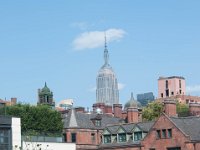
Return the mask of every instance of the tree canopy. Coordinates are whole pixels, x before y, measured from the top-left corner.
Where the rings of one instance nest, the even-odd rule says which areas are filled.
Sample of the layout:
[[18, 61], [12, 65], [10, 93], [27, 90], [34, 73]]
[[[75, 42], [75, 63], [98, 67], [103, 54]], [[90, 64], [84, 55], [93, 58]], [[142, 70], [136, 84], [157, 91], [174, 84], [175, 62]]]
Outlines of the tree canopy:
[[[157, 119], [161, 114], [163, 112], [164, 108], [164, 107], [163, 103], [155, 101], [154, 101], [150, 103], [145, 107], [143, 108], [142, 112], [142, 116], [143, 120], [145, 120], [149, 121]], [[189, 115], [189, 106], [186, 104], [182, 104], [177, 101], [176, 104], [177, 115], [180, 117], [183, 117], [184, 115], [184, 117]]]
[[16, 117], [20, 117], [21, 119], [21, 124], [22, 134], [29, 135], [37, 135], [41, 134], [46, 135], [61, 135], [63, 127], [62, 118], [61, 119], [61, 114], [55, 110], [51, 109], [51, 107], [47, 105], [44, 105], [32, 106], [28, 104], [19, 104], [12, 106], [8, 106], [0, 108], [0, 114], [2, 115], [4, 114]]
[[146, 107], [143, 108], [142, 112], [142, 116], [143, 120], [149, 121], [154, 120], [160, 116], [163, 111], [163, 107], [164, 108], [162, 103], [160, 102], [152, 101], [154, 102], [149, 103]]

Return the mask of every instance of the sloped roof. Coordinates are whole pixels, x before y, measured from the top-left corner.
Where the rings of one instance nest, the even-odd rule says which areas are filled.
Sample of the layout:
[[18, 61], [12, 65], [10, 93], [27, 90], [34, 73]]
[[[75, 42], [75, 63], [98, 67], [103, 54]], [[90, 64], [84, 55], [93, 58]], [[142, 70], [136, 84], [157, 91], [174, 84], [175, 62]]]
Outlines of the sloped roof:
[[141, 122], [136, 124], [140, 127], [140, 129], [143, 131], [148, 132], [154, 124], [156, 122], [154, 121], [151, 121], [147, 122]]
[[117, 134], [117, 131], [120, 126], [125, 129], [126, 133], [132, 133], [132, 129], [136, 126], [138, 126], [142, 131], [147, 132], [148, 132], [155, 122], [153, 121], [149, 121], [151, 122], [147, 122], [133, 123], [127, 123], [123, 124], [111, 125], [106, 127], [111, 133], [112, 134]]
[[195, 140], [200, 141], [200, 117], [196, 116], [192, 116], [188, 117], [170, 117], [170, 118], [175, 125], [183, 132], [187, 135], [190, 136], [191, 140]]
[[[109, 116], [102, 114], [101, 115], [101, 126], [99, 127], [95, 126], [92, 121], [92, 119], [93, 119], [98, 115], [100, 114], [88, 114], [74, 111], [70, 111], [64, 121], [64, 126], [65, 130], [67, 128], [78, 128], [85, 129], [83, 128], [88, 129], [102, 129], [106, 127], [107, 125], [111, 124], [115, 124], [120, 122], [121, 120], [120, 118]], [[74, 123], [75, 122], [77, 123]]]
[[5, 101], [1, 99], [0, 98], [0, 103], [6, 104], [5, 103], [7, 102]]

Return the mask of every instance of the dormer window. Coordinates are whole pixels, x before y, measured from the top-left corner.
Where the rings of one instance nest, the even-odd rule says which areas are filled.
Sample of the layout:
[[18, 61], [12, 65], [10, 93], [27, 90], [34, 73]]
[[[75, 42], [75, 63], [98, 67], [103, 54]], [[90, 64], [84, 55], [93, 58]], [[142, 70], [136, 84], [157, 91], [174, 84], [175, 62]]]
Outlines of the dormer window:
[[138, 141], [142, 139], [142, 131], [137, 131], [139, 132], [134, 132], [134, 141]]
[[126, 133], [120, 133], [119, 132], [118, 137], [119, 142], [126, 142]]
[[111, 135], [104, 135], [104, 143], [111, 143]]
[[101, 125], [101, 120], [95, 120], [95, 126], [100, 127]]
[[94, 126], [99, 127], [101, 126], [102, 114], [97, 114], [95, 117], [91, 118], [91, 120], [94, 125]]

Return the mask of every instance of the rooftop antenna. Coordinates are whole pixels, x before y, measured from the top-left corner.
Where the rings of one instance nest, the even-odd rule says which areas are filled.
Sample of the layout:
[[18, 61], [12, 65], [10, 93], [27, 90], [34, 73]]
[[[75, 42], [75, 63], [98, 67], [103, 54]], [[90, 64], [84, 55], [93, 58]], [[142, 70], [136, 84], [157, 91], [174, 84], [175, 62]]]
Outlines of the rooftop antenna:
[[104, 56], [105, 65], [108, 65], [109, 54], [108, 53], [107, 45], [106, 32], [104, 32], [105, 39], [105, 43]]

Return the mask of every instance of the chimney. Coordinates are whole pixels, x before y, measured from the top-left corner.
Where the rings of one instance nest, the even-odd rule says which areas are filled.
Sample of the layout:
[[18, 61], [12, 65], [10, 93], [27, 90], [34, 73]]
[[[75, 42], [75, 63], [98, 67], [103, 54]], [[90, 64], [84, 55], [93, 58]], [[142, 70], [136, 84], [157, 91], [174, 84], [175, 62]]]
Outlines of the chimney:
[[139, 115], [138, 108], [134, 107], [128, 107], [127, 110], [127, 119], [128, 123], [138, 123], [139, 121]]
[[190, 115], [195, 116], [200, 115], [200, 104], [198, 103], [189, 103], [189, 111]]
[[17, 98], [11, 98], [11, 105], [16, 105], [17, 103]]
[[105, 108], [105, 113], [108, 114], [112, 114], [112, 106], [106, 105]]
[[85, 112], [85, 108], [83, 107], [77, 107], [76, 106], [75, 111], [78, 112], [84, 113]]
[[122, 118], [122, 104], [113, 104], [114, 116], [117, 117]]
[[177, 116], [176, 107], [176, 101], [172, 99], [165, 99], [164, 102], [164, 110], [165, 114], [169, 116], [169, 117], [173, 116]]

